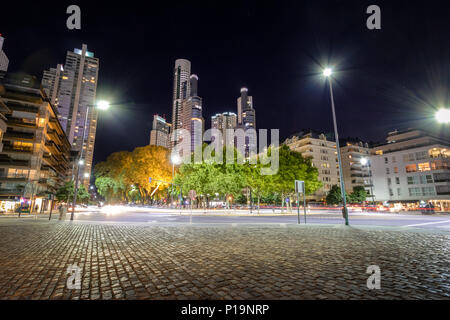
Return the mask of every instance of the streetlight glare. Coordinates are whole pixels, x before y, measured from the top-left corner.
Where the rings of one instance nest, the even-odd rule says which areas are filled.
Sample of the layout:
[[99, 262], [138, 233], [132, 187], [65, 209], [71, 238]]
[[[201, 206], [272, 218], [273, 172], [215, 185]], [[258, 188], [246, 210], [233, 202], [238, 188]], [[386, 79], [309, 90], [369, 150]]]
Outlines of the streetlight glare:
[[332, 72], [333, 72], [331, 68], [326, 68], [323, 70], [323, 74], [326, 78], [327, 77], [331, 76]]
[[84, 177], [87, 178], [89, 177], [89, 173], [84, 173]]
[[444, 124], [450, 123], [450, 109], [447, 109], [443, 108], [439, 110], [438, 110], [435, 115], [436, 120], [440, 123], [446, 123]]
[[367, 166], [368, 160], [367, 158], [361, 158], [360, 163], [365, 166], [366, 164]]
[[171, 157], [171, 162], [176, 165], [178, 165], [181, 161], [181, 159], [179, 155], [175, 154], [174, 153]]
[[106, 110], [109, 109], [110, 105], [111, 104], [107, 101], [103, 100], [97, 102], [97, 108], [102, 110]]

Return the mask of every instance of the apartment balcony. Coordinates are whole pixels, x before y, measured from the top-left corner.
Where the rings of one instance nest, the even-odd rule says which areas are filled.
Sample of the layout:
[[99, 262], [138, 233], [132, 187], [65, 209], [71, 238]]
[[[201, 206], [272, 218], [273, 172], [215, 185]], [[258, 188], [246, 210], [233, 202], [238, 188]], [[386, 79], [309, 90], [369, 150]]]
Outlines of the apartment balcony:
[[5, 196], [9, 197], [14, 196], [22, 196], [24, 190], [19, 188], [15, 188], [17, 189], [0, 189], [0, 196], [5, 197]]
[[33, 153], [33, 148], [31, 147], [15, 147], [9, 144], [5, 144], [3, 147], [3, 151], [4, 153], [21, 154], [29, 154]]
[[33, 129], [37, 128], [35, 121], [31, 122], [27, 121], [22, 120], [24, 119], [13, 118], [9, 118], [7, 122], [8, 124], [8, 126], [15, 127], [29, 128], [33, 128]]
[[366, 174], [351, 174], [352, 179], [353, 177], [366, 178], [370, 177], [370, 175]]
[[6, 168], [5, 167], [10, 168], [8, 167], [16, 168], [14, 167], [21, 168], [29, 168], [30, 166], [30, 161], [28, 160], [21, 160], [4, 157], [5, 158], [0, 158], [0, 167]]
[[[28, 105], [24, 105], [17, 103], [12, 102], [8, 102], [7, 105], [12, 111], [19, 111], [32, 113], [37, 114], [39, 111], [39, 107], [32, 106]], [[21, 99], [23, 98], [22, 96]]]
[[59, 153], [63, 151], [61, 149], [55, 142], [51, 141], [46, 141], [45, 144], [45, 146], [54, 151], [57, 151], [55, 152], [53, 153]]
[[26, 175], [0, 175], [0, 182], [25, 182], [28, 180], [28, 176]]
[[4, 135], [3, 140], [18, 140], [22, 141], [33, 142], [35, 139], [35, 134], [33, 133], [22, 132], [10, 131], [6, 131]]

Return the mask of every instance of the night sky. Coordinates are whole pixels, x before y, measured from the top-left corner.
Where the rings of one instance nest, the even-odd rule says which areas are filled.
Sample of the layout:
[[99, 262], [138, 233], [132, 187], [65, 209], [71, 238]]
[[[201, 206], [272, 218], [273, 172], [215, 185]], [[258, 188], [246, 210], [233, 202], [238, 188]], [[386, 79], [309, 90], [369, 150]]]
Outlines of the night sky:
[[[331, 63], [336, 71], [334, 88], [340, 137], [356, 137], [371, 141], [383, 141], [389, 130], [417, 127], [448, 135], [450, 129], [436, 124], [433, 113], [441, 106], [450, 106], [450, 1], [442, 1], [372, 1], [209, 1], [205, 2], [189, 1], [176, 2], [164, 1], [93, 1], [25, 2], [4, 0], [1, 5], [0, 32], [5, 39], [4, 49], [10, 60], [10, 71], [23, 71], [41, 77], [44, 70], [65, 62], [65, 51], [80, 47], [84, 42], [100, 61], [98, 97], [111, 101], [113, 108], [100, 116], [94, 158], [95, 163], [104, 160], [110, 153], [148, 144], [153, 114], [165, 115], [171, 120], [172, 73], [176, 58], [186, 58], [192, 62], [192, 72], [199, 76], [199, 94], [202, 98], [206, 128], [210, 128], [210, 117], [219, 112], [236, 111], [236, 102], [241, 87], [246, 86], [253, 98], [258, 128], [279, 128], [282, 139], [306, 127], [328, 132], [332, 130], [329, 93], [320, 72], [321, 67]], [[382, 14], [382, 29], [373, 31], [366, 29], [366, 8], [372, 4], [380, 5]], [[66, 29], [66, 7], [78, 3], [82, 13], [81, 31], [73, 31]]]

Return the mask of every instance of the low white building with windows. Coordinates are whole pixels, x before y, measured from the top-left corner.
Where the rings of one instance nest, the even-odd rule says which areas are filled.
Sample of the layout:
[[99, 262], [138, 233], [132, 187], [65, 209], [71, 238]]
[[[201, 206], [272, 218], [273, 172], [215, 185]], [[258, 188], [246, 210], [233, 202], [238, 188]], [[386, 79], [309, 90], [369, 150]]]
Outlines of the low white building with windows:
[[373, 178], [375, 201], [387, 201], [391, 203], [402, 203], [407, 206], [415, 207], [422, 203], [432, 203], [437, 210], [450, 211], [450, 142], [442, 138], [436, 137], [420, 130], [411, 130], [401, 131], [395, 131], [388, 134], [387, 143], [373, 148], [371, 158], [371, 167]]

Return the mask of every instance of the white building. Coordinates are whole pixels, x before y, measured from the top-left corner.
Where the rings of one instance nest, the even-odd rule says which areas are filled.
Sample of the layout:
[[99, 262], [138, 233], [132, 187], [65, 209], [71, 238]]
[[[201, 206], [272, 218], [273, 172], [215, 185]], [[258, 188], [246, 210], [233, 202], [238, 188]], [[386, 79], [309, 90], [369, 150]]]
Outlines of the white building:
[[8, 69], [9, 61], [4, 51], [3, 52], [3, 47], [4, 39], [0, 33], [0, 73], [6, 73]]
[[312, 165], [318, 169], [319, 173], [318, 179], [323, 183], [323, 187], [316, 191], [314, 195], [307, 198], [318, 201], [324, 201], [328, 193], [333, 185], [339, 185], [340, 181], [339, 176], [339, 169], [336, 147], [336, 143], [333, 136], [329, 134], [328, 135], [310, 130], [306, 130], [293, 135], [284, 142], [290, 149], [301, 153], [303, 157], [311, 159]]
[[387, 201], [391, 203], [401, 202], [407, 206], [416, 207], [421, 203], [433, 203], [438, 210], [450, 211], [450, 142], [438, 137], [433, 136], [419, 130], [411, 130], [401, 131], [395, 131], [388, 134], [387, 143], [372, 148], [371, 167], [373, 175], [375, 201]]

